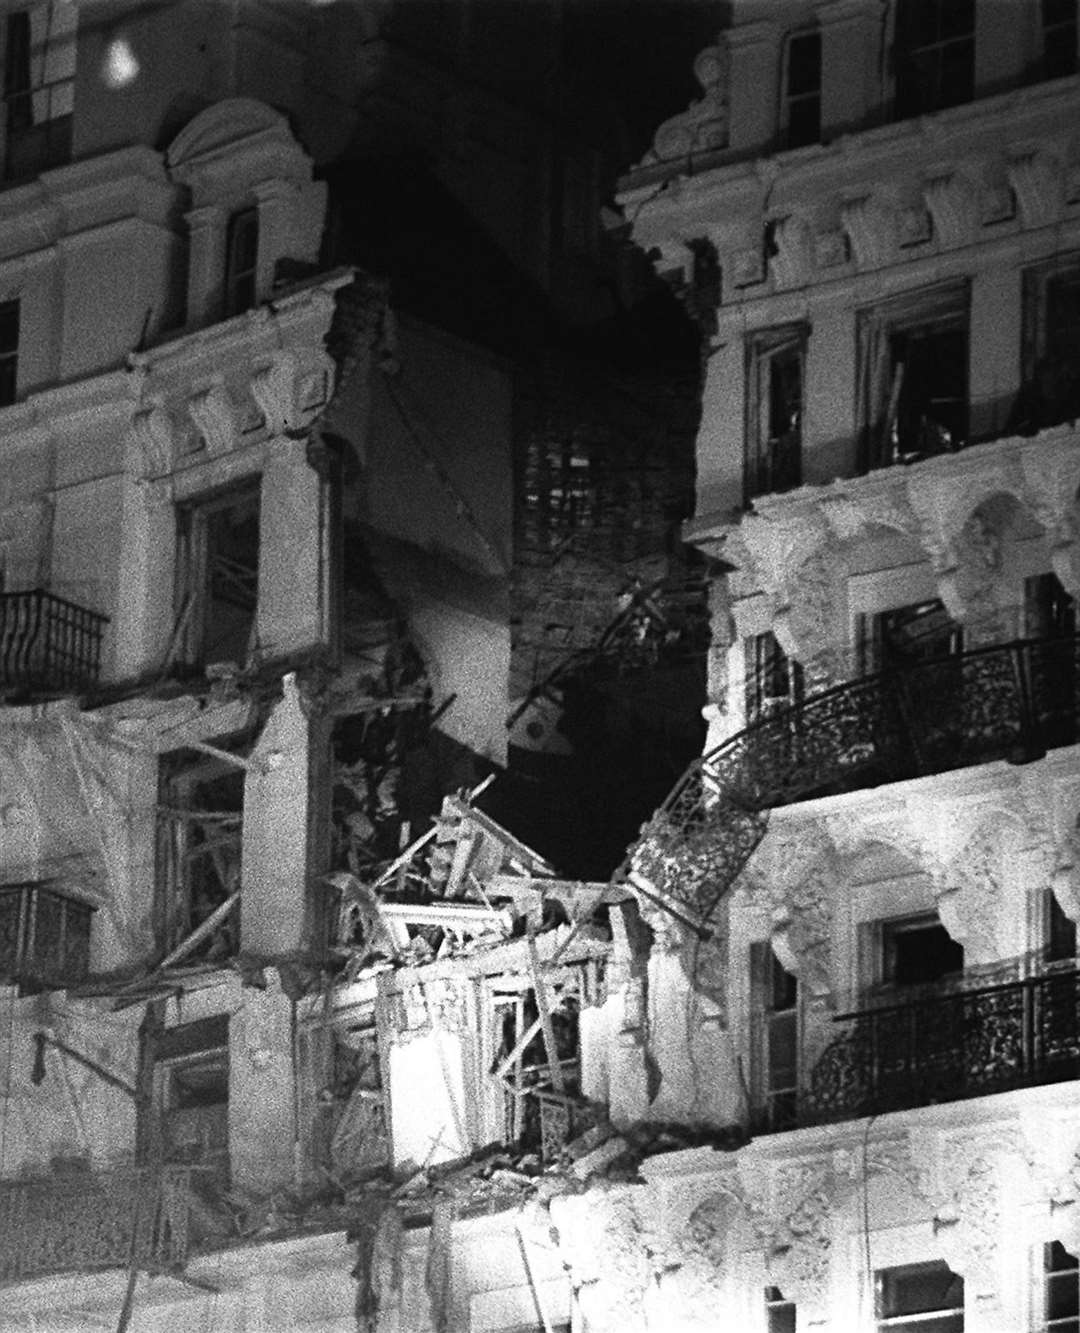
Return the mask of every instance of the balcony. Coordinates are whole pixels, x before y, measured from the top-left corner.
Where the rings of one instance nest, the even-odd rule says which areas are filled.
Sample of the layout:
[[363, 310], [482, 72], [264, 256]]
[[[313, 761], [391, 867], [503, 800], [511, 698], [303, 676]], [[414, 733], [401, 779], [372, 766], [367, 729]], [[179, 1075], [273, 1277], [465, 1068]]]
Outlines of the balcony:
[[25, 986], [71, 985], [83, 980], [89, 971], [91, 921], [94, 908], [86, 903], [59, 892], [47, 884], [30, 882], [0, 886], [0, 979], [17, 980]]
[[99, 677], [102, 636], [108, 617], [65, 600], [41, 589], [0, 594], [0, 695], [12, 696], [62, 693], [84, 689], [95, 684]]
[[169, 1271], [183, 1268], [189, 1249], [189, 1169], [184, 1167], [149, 1168], [127, 1167], [104, 1172], [74, 1170], [42, 1177], [0, 1181], [0, 1282], [20, 1281], [51, 1274], [129, 1266], [132, 1261], [140, 1270]]
[[635, 870], [651, 882], [658, 893], [702, 922], [710, 916], [764, 835], [768, 809], [788, 803], [947, 771], [996, 760], [1024, 763], [1077, 740], [1080, 715], [1080, 637], [1026, 640], [972, 650], [847, 682], [775, 713], [739, 733], [690, 766], [628, 854], [622, 871]]
[[994, 982], [978, 976], [922, 989], [910, 1000], [892, 999], [835, 1018], [845, 1029], [823, 1052], [812, 1072], [808, 1092], [799, 1100], [798, 1121], [803, 1124], [827, 1122], [958, 1100], [1080, 1077], [1080, 972], [1072, 968]]

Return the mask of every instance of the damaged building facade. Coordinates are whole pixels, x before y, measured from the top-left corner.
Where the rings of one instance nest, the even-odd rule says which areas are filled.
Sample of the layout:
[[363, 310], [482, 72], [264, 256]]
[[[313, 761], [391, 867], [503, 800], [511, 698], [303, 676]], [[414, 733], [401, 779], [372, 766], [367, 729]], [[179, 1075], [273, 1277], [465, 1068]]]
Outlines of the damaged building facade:
[[[623, 183], [632, 232], [708, 332], [692, 540], [710, 580], [709, 742], [607, 882], [575, 881], [482, 808], [498, 793], [473, 771], [406, 811], [397, 784], [434, 714], [451, 741], [499, 762], [511, 703], [542, 701], [545, 670], [511, 679], [512, 395], [499, 360], [465, 345], [467, 330], [397, 318], [384, 281], [327, 265], [326, 191], [314, 166], [342, 155], [347, 137], [442, 125], [457, 198], [476, 202], [531, 122], [417, 76], [433, 29], [419, 25], [396, 50], [379, 26], [391, 6], [253, 3], [176, 4], [101, 26], [59, 3], [9, 18], [4, 179], [0, 205], [0, 607], [0, 1328], [364, 1329], [366, 1333], [631, 1333], [635, 1330], [1070, 1329], [1080, 1320], [1077, 771], [1077, 280], [1080, 237], [1075, 13], [1053, 4], [743, 3], [694, 66], [702, 91]], [[575, 450], [564, 446], [520, 538], [546, 544], [554, 511], [576, 505]], [[545, 265], [504, 203], [539, 218], [523, 191], [501, 190], [487, 227], [538, 278]], [[110, 88], [101, 63], [124, 32], [156, 77]], [[547, 609], [515, 646], [549, 653]], [[449, 465], [501, 458], [497, 484]]]
[[746, 1128], [751, 1141], [731, 1153], [697, 1149], [646, 1162], [642, 1182], [552, 1205], [564, 1245], [578, 1223], [573, 1265], [587, 1328], [1048, 1330], [1078, 1326], [1078, 1262], [1077, 817], [1078, 402], [1076, 392], [1080, 174], [1075, 6], [840, 2], [825, 4], [734, 4], [732, 25], [696, 60], [701, 99], [658, 130], [653, 151], [627, 179], [622, 198], [638, 241], [689, 292], [710, 291], [715, 309], [697, 457], [697, 510], [686, 536], [714, 559], [707, 749], [632, 847], [625, 872], [656, 935], [653, 946], [672, 958], [668, 997], [684, 1030], [683, 1110]]
[[[517, 151], [530, 168], [546, 128], [483, 90], [440, 81], [425, 101], [424, 35], [438, 16], [361, 4], [131, 5], [99, 22], [89, 7], [61, 0], [2, 16], [5, 114], [0, 205], [0, 1227], [0, 1328], [565, 1328], [572, 1315], [572, 1284], [533, 1201], [547, 1166], [581, 1186], [594, 1165], [616, 1155], [600, 1108], [636, 1083], [619, 1063], [624, 990], [640, 1008], [643, 979], [636, 913], [626, 889], [560, 879], [548, 861], [473, 805], [484, 786], [469, 763], [439, 772], [433, 723], [450, 755], [490, 768], [506, 760], [511, 644], [508, 590], [513, 551], [513, 401], [507, 365], [467, 335], [395, 309], [386, 280], [358, 271], [327, 203], [347, 135], [387, 134], [395, 116], [452, 137], [455, 197], [469, 208]], [[537, 241], [546, 215], [524, 194], [501, 191], [483, 222], [514, 257], [553, 288], [558, 265]], [[595, 216], [589, 179], [562, 201], [563, 222]], [[570, 1141], [586, 1165], [562, 1172]]]

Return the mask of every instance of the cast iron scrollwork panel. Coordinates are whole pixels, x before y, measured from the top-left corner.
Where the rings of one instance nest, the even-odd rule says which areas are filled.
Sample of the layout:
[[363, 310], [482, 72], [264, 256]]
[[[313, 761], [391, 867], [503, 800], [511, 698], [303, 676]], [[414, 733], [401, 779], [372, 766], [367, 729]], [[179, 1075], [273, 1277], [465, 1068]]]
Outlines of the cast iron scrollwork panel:
[[824, 1050], [812, 1072], [800, 1118], [803, 1122], [826, 1121], [963, 1099], [1017, 1087], [1043, 1084], [1080, 1075], [1080, 973], [1069, 970], [973, 989], [943, 985], [935, 994], [920, 988], [919, 998], [908, 1004], [896, 1003], [844, 1016], [845, 1030]]

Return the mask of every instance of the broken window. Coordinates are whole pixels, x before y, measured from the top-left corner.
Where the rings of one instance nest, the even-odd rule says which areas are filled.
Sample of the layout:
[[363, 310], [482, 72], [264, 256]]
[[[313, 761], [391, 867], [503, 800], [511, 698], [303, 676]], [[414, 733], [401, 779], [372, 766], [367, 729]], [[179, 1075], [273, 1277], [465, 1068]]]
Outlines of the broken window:
[[560, 995], [549, 982], [547, 989], [548, 1016], [556, 1054], [555, 1064], [549, 1058], [543, 1018], [534, 988], [508, 977], [492, 983], [489, 999], [491, 1061], [489, 1071], [500, 1093], [502, 1122], [494, 1128], [501, 1141], [541, 1153], [548, 1161], [576, 1131], [575, 1108], [580, 1099], [579, 1003], [577, 995], [565, 990]]
[[0, 886], [0, 979], [32, 984], [70, 985], [84, 979], [89, 971], [92, 906], [43, 883], [24, 883]]
[[807, 333], [805, 326], [800, 325], [754, 334], [748, 342], [746, 462], [745, 467], [745, 497], [748, 503], [755, 496], [792, 489], [801, 483], [801, 428], [803, 412], [804, 373]]
[[899, 987], [905, 987], [932, 984], [962, 972], [964, 965], [964, 948], [951, 938], [934, 911], [870, 923], [868, 928], [870, 947], [874, 954], [872, 979], [874, 984]]
[[959, 449], [966, 442], [968, 426], [968, 297], [966, 284], [950, 284], [882, 304], [859, 313], [860, 412], [864, 469], [868, 470]]
[[878, 1333], [906, 1331], [922, 1333], [962, 1333], [964, 1326], [964, 1280], [942, 1261], [931, 1261], [879, 1270], [875, 1273], [875, 1314]]
[[329, 1027], [321, 1022], [302, 1029], [298, 1034], [300, 1093], [306, 1112], [302, 1120], [307, 1129], [307, 1156], [311, 1169], [340, 1182], [351, 1182], [386, 1167], [390, 1154], [377, 1032], [373, 1011], [346, 1024]]
[[8, 13], [4, 27], [4, 97], [5, 129], [3, 173], [6, 180], [30, 176], [71, 159], [76, 43], [77, 5], [70, 0], [54, 0], [50, 3]]
[[1012, 417], [1011, 428], [1023, 432], [1032, 432], [1080, 417], [1080, 256], [1029, 270], [1023, 276], [1023, 301], [1022, 387]]
[[221, 1015], [167, 1029], [156, 1038], [154, 1059], [151, 1156], [158, 1161], [216, 1167], [226, 1178], [228, 1171], [228, 1123], [229, 1077], [228, 1015]]
[[1041, 0], [1042, 60], [1042, 76], [1047, 79], [1067, 76], [1076, 73], [1078, 33], [1077, 0]]
[[974, 95], [975, 49], [975, 0], [896, 0], [893, 58], [895, 82], [895, 116], [900, 119], [923, 115], [971, 101]]
[[785, 148], [793, 148], [818, 143], [821, 131], [821, 37], [818, 30], [791, 35], [786, 44], [784, 73], [783, 136]]
[[178, 508], [176, 621], [168, 657], [192, 667], [204, 668], [212, 663], [231, 662], [243, 667], [255, 645], [259, 546], [260, 492], [258, 479], [214, 496], [185, 504]]
[[759, 1120], [769, 1131], [790, 1128], [796, 1123], [798, 1094], [799, 1012], [799, 991], [797, 978], [783, 966], [769, 941], [751, 945], [751, 1004], [756, 1026], [752, 1064], [754, 1109]]
[[258, 211], [256, 207], [245, 207], [232, 214], [227, 224], [224, 293], [224, 313], [226, 317], [237, 315], [256, 305], [257, 285], [257, 263], [259, 230]]
[[[216, 912], [220, 918], [187, 958], [212, 961], [234, 955], [239, 947], [239, 903], [225, 912], [224, 905], [240, 889], [244, 783], [244, 770], [235, 760], [184, 748], [163, 757], [160, 764], [156, 917], [159, 949], [164, 954], [172, 952]], [[240, 750], [248, 747], [235, 741], [220, 741], [215, 748]]]

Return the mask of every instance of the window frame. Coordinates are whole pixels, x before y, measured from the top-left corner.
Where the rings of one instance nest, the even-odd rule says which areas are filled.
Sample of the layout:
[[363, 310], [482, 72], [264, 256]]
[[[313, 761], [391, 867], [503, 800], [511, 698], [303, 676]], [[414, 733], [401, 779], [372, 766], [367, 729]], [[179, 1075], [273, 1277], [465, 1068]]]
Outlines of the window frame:
[[[971, 405], [970, 386], [970, 282], [965, 277], [908, 292], [862, 307], [856, 311], [857, 349], [857, 397], [861, 473], [962, 448], [969, 442]], [[894, 340], [901, 335], [910, 338], [919, 333], [924, 338], [955, 332], [963, 333], [965, 349], [962, 394], [949, 400], [963, 403], [963, 417], [957, 437], [946, 446], [931, 449], [913, 448], [933, 441], [901, 438], [899, 425], [904, 404], [905, 378], [898, 374], [899, 358], [894, 359]], [[944, 423], [937, 423], [941, 431], [947, 429]]]
[[[1025, 268], [1022, 273], [1021, 366], [1021, 383], [1013, 413], [1013, 428], [1023, 433], [1038, 431], [1071, 419], [1080, 414], [1080, 372], [1075, 373], [1071, 386], [1066, 384], [1058, 397], [1044, 406], [1038, 377], [1040, 364], [1049, 358], [1047, 321], [1050, 285], [1056, 280], [1072, 280], [1080, 290], [1080, 250]], [[1068, 367], [1074, 363], [1065, 346], [1055, 356]], [[1078, 319], [1076, 342], [1080, 350], [1080, 319]]]
[[[13, 10], [3, 16], [2, 102], [3, 106], [3, 152], [2, 175], [5, 182], [25, 179], [71, 160], [72, 132], [78, 29], [77, 6], [69, 0], [47, 0]], [[56, 25], [54, 16], [60, 14], [67, 21]]]
[[[783, 149], [794, 149], [820, 143], [822, 135], [822, 91], [823, 55], [821, 28], [813, 27], [798, 30], [787, 35], [784, 43], [781, 74], [781, 101], [780, 122]], [[817, 71], [816, 86], [808, 90], [792, 91], [792, 70], [796, 67], [792, 55], [792, 47], [809, 40], [817, 44], [816, 63]], [[793, 109], [816, 104], [816, 111], [808, 125], [812, 132], [805, 133], [802, 129], [793, 134], [793, 126], [801, 124], [800, 112], [793, 116]]]
[[[1031, 1326], [1034, 1333], [1080, 1333], [1080, 1260], [1062, 1241], [1055, 1239], [1036, 1247], [1033, 1257], [1034, 1280], [1032, 1284], [1032, 1311]], [[1077, 1311], [1051, 1317], [1051, 1284], [1058, 1279], [1070, 1279], [1074, 1286], [1074, 1302]], [[1074, 1262], [1071, 1266], [1052, 1270], [1047, 1263], [1055, 1247]]]
[[[873, 1287], [875, 1328], [876, 1333], [916, 1333], [926, 1325], [928, 1316], [939, 1318], [960, 1318], [954, 1333], [963, 1333], [965, 1319], [964, 1280], [962, 1275], [956, 1273], [942, 1260], [927, 1260], [897, 1265], [875, 1270]], [[960, 1305], [942, 1306], [926, 1311], [909, 1311], [889, 1312], [882, 1309], [885, 1298], [887, 1281], [899, 1275], [913, 1276], [920, 1271], [927, 1274], [932, 1272], [950, 1276], [949, 1289], [957, 1282], [960, 1286]]]
[[[226, 222], [224, 239], [225, 251], [223, 274], [223, 301], [225, 318], [237, 316], [255, 307], [259, 299], [258, 283], [261, 230], [260, 211], [257, 204], [246, 204], [232, 210]], [[252, 249], [249, 257], [243, 249], [248, 243]]]
[[[892, 80], [892, 120], [899, 121], [932, 114], [972, 102], [977, 94], [976, 82], [978, 17], [976, 0], [971, 0], [971, 26], [965, 33], [943, 33], [942, 17], [953, 0], [932, 0], [937, 6], [936, 34], [931, 40], [917, 40], [904, 31], [914, 26], [912, 22], [915, 0], [895, 0], [891, 14], [890, 64]], [[961, 96], [954, 96], [947, 90], [954, 85], [954, 75], [945, 67], [949, 58], [965, 45], [970, 48], [966, 64], [966, 85]], [[923, 77], [920, 87], [919, 61], [933, 64], [930, 97], [925, 96], [927, 80]]]
[[[744, 501], [748, 506], [756, 496], [779, 493], [802, 485], [802, 472], [806, 394], [806, 366], [810, 327], [805, 321], [752, 332], [746, 339], [746, 407], [744, 463]], [[797, 419], [794, 427], [780, 434], [773, 432], [777, 388], [771, 373], [782, 358], [792, 352], [796, 355], [799, 380]]]
[[[18, 391], [18, 366], [21, 325], [21, 305], [19, 297], [0, 301], [0, 407], [12, 405], [17, 401]], [[10, 331], [14, 333], [6, 344], [4, 335]]]
[[[751, 1035], [751, 1099], [754, 1120], [769, 1133], [797, 1127], [798, 1107], [801, 1084], [801, 1055], [803, 1040], [803, 989], [796, 974], [789, 971], [780, 960], [770, 939], [751, 941], [749, 956]], [[773, 1058], [773, 1030], [782, 1026], [792, 1027], [793, 1060], [790, 1083], [777, 1084]], [[775, 999], [778, 973], [791, 984], [793, 995], [791, 1003], [776, 1008]]]
[[1048, 8], [1055, 0], [1039, 0], [1039, 34], [1041, 45], [1039, 67], [1041, 78], [1045, 80], [1071, 76], [1080, 68], [1080, 50], [1077, 43], [1080, 38], [1080, 19], [1077, 0], [1065, 0], [1071, 7], [1071, 13], [1066, 17], [1048, 17]]

